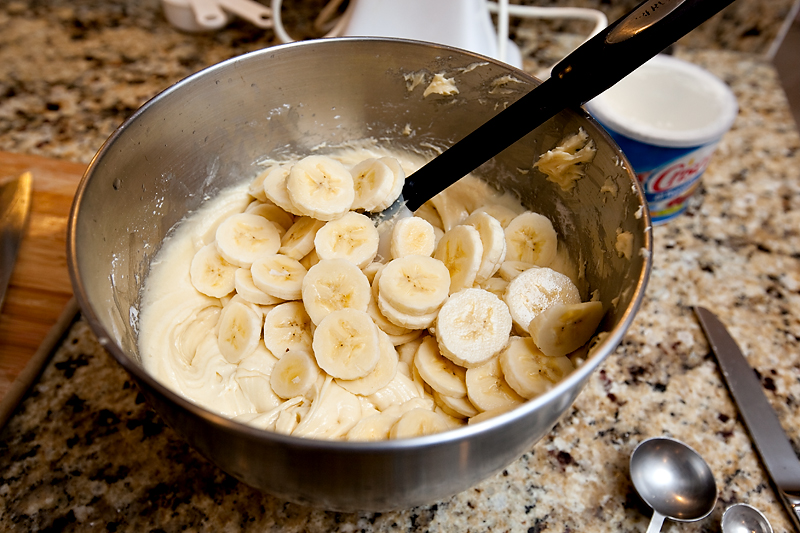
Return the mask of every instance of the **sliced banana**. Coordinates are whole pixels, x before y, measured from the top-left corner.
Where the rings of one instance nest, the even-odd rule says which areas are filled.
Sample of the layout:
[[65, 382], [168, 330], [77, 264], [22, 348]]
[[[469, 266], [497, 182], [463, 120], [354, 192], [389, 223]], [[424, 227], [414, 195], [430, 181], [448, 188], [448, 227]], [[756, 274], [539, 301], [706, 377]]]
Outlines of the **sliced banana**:
[[314, 242], [317, 231], [324, 226], [325, 222], [307, 216], [303, 216], [295, 220], [291, 227], [289, 228], [282, 238], [279, 253], [298, 260], [302, 259], [314, 249]]
[[268, 312], [265, 317], [263, 330], [264, 344], [276, 358], [281, 358], [285, 352], [293, 351], [305, 351], [309, 353], [312, 351], [312, 322], [305, 310], [303, 303], [299, 301], [293, 301], [280, 304]]
[[435, 208], [442, 222], [442, 228], [446, 233], [456, 226], [462, 223], [470, 214], [466, 206], [457, 195], [451, 193], [446, 189], [433, 197], [430, 201]]
[[319, 263], [320, 258], [316, 252], [317, 251], [312, 249], [306, 256], [299, 260], [302, 265], [308, 270], [313, 266]]
[[504, 205], [500, 204], [488, 204], [479, 207], [472, 212], [471, 215], [478, 213], [486, 213], [500, 222], [501, 226], [505, 229], [510, 223], [519, 213]]
[[392, 205], [399, 197], [402, 193], [403, 187], [405, 182], [406, 174], [404, 170], [397, 159], [393, 157], [382, 157], [378, 160], [383, 163], [392, 171], [394, 178], [391, 190], [384, 200], [377, 205], [374, 212], [378, 212], [386, 209]]
[[380, 330], [378, 332], [380, 351], [380, 357], [378, 362], [374, 369], [365, 376], [354, 380], [349, 380], [337, 379], [336, 382], [343, 388], [351, 393], [363, 396], [368, 396], [375, 393], [387, 385], [393, 380], [397, 370], [399, 358], [394, 346], [388, 336]]
[[219, 253], [215, 244], [211, 243], [200, 248], [193, 257], [190, 268], [190, 277], [192, 285], [200, 292], [211, 297], [221, 298], [231, 293], [235, 288], [235, 273], [238, 267], [226, 261]]
[[550, 357], [542, 353], [534, 344], [531, 337], [512, 337], [507, 347], [499, 356], [499, 361], [505, 380], [514, 391], [524, 398], [530, 399], [544, 393], [560, 381], [574, 369], [573, 365], [568, 358], [564, 356]]
[[434, 390], [433, 395], [435, 403], [446, 413], [450, 416], [455, 418], [462, 419], [469, 418], [478, 414], [479, 412], [471, 403], [467, 397], [455, 398], [441, 394]]
[[434, 434], [449, 430], [452, 426], [449, 420], [444, 416], [436, 412], [420, 408], [416, 408], [405, 413], [400, 418], [392, 427], [389, 434], [391, 439], [399, 439], [416, 437]]
[[545, 355], [553, 357], [564, 356], [586, 344], [594, 334], [604, 315], [603, 304], [599, 300], [574, 304], [556, 304], [549, 307], [538, 315], [530, 322], [528, 330], [534, 342]]
[[244, 394], [260, 413], [266, 412], [278, 406], [283, 401], [274, 392], [270, 384], [270, 375], [277, 360], [260, 342], [254, 352], [238, 364], [234, 378]]
[[379, 234], [373, 222], [365, 215], [354, 212], [348, 212], [340, 218], [328, 222], [318, 230], [314, 239], [315, 250], [321, 259], [345, 259], [363, 269], [374, 260], [378, 252]]
[[435, 332], [439, 348], [442, 354], [456, 364], [469, 368], [479, 366], [495, 356], [506, 346], [512, 326], [512, 318], [507, 306], [500, 298], [490, 292], [480, 289], [470, 288], [461, 291], [449, 297], [440, 310], [436, 321]]
[[261, 316], [248, 305], [241, 302], [231, 302], [222, 311], [219, 322], [218, 344], [220, 352], [228, 362], [236, 364], [253, 353], [261, 340]]
[[380, 358], [380, 350], [378, 328], [366, 312], [353, 309], [340, 309], [330, 313], [321, 321], [314, 332], [312, 347], [319, 366], [334, 378], [353, 380], [366, 376], [375, 368]]
[[264, 189], [263, 183], [268, 171], [261, 173], [252, 180], [248, 186], [248, 194], [260, 202], [264, 202], [268, 200], [265, 194]]
[[513, 219], [505, 229], [507, 248], [506, 259], [526, 262], [539, 266], [547, 266], [555, 259], [557, 250], [557, 235], [549, 219], [542, 215], [532, 212], [525, 212]]
[[438, 309], [431, 313], [420, 315], [413, 315], [399, 311], [386, 301], [383, 295], [379, 295], [377, 301], [380, 312], [392, 323], [398, 326], [414, 330], [421, 329], [425, 329], [431, 326], [435, 321], [438, 314]]
[[444, 231], [444, 226], [442, 220], [433, 204], [429, 201], [420, 206], [414, 213], [414, 216], [424, 219], [436, 228]]
[[546, 267], [536, 267], [527, 270], [517, 276], [508, 284], [503, 298], [507, 305], [515, 324], [525, 332], [533, 319], [547, 308], [558, 303], [565, 304], [576, 304], [581, 302], [579, 291], [572, 281], [566, 276]]
[[389, 439], [389, 433], [392, 427], [403, 414], [415, 408], [421, 408], [426, 409], [430, 406], [424, 400], [416, 398], [407, 401], [401, 404], [392, 405], [385, 410], [362, 418], [347, 434], [347, 440], [354, 441], [372, 441], [385, 440]]
[[483, 247], [478, 230], [471, 226], [465, 225], [458, 225], [447, 231], [438, 244], [434, 253], [434, 258], [442, 261], [449, 271], [450, 277], [449, 295], [468, 287], [472, 287], [475, 283], [477, 274], [480, 268], [483, 254]]
[[499, 268], [497, 273], [501, 278], [507, 282], [509, 282], [525, 271], [537, 267], [534, 264], [522, 261], [508, 260], [502, 263]]
[[371, 289], [367, 278], [357, 266], [344, 259], [324, 259], [309, 269], [302, 282], [302, 299], [307, 312], [313, 323], [318, 325], [327, 315], [336, 310], [350, 308], [366, 312], [371, 298]]
[[440, 352], [435, 339], [431, 337], [425, 337], [419, 346], [414, 357], [414, 364], [422, 380], [434, 390], [444, 395], [456, 398], [463, 398], [467, 393], [465, 379], [467, 371], [443, 356]]
[[290, 175], [291, 165], [287, 164], [273, 167], [269, 169], [264, 173], [263, 186], [266, 198], [284, 210], [294, 215], [303, 215], [304, 213], [295, 206], [293, 204], [289, 196], [287, 188], [287, 181]]
[[261, 202], [253, 201], [244, 212], [260, 216], [278, 225], [282, 230], [282, 234], [290, 228], [293, 223], [294, 219], [292, 215], [269, 200]]
[[298, 261], [287, 256], [278, 254], [259, 257], [251, 266], [251, 276], [256, 287], [268, 294], [284, 300], [291, 300], [300, 299], [302, 292], [302, 283], [307, 271]]
[[380, 330], [392, 336], [401, 336], [412, 332], [412, 329], [397, 325], [387, 319], [380, 310], [376, 300], [374, 297], [371, 297], [367, 308], [367, 312], [371, 317]]
[[221, 193], [219, 197], [215, 199], [214, 208], [207, 211], [202, 209], [202, 215], [197, 221], [193, 220], [191, 235], [192, 242], [196, 251], [204, 246], [213, 243], [218, 226], [231, 215], [244, 212], [250, 202], [249, 197], [238, 194], [234, 194], [234, 190]]
[[376, 211], [378, 206], [383, 204], [392, 192], [395, 181], [394, 172], [382, 160], [371, 158], [362, 161], [355, 165], [350, 171], [353, 179], [355, 196], [351, 209], [361, 209], [368, 212]]
[[327, 221], [339, 218], [350, 210], [355, 197], [353, 178], [349, 171], [339, 162], [327, 156], [313, 155], [304, 158], [294, 164], [291, 168], [286, 184], [289, 198], [294, 206], [304, 214], [319, 220]]
[[397, 220], [392, 231], [390, 246], [390, 256], [395, 259], [409, 255], [414, 255], [431, 256], [436, 248], [436, 237], [434, 228], [429, 222], [418, 217], [410, 217]]
[[415, 354], [417, 350], [426, 337], [424, 336], [420, 336], [415, 339], [402, 344], [395, 346], [399, 357], [399, 361], [407, 364], [409, 368], [413, 367]]
[[384, 264], [379, 262], [373, 262], [362, 268], [362, 272], [366, 275], [371, 285], [373, 284], [374, 279], [377, 272], [383, 268]]
[[509, 282], [504, 279], [500, 277], [492, 277], [480, 284], [479, 287], [494, 294], [500, 298], [503, 298], [506, 289]]
[[400, 335], [392, 335], [387, 333], [391, 341], [394, 346], [398, 346], [409, 342], [416, 339], [421, 336], [424, 330], [420, 329], [415, 329], [417, 330], [412, 330], [407, 333]]
[[215, 242], [220, 255], [227, 261], [238, 266], [249, 268], [253, 261], [263, 255], [276, 254], [280, 246], [280, 234], [273, 223], [258, 215], [247, 213], [239, 213], [231, 216], [221, 223], [217, 229]]
[[475, 282], [480, 284], [493, 276], [497, 271], [505, 258], [507, 247], [503, 228], [499, 221], [488, 214], [484, 212], [475, 212], [465, 219], [464, 224], [471, 226], [478, 230], [483, 249], [480, 266], [476, 275]]
[[308, 352], [298, 350], [286, 352], [277, 362], [273, 368], [270, 377], [270, 384], [275, 394], [284, 399], [288, 399], [304, 395], [314, 384], [320, 375], [320, 371], [313, 357]]
[[468, 369], [466, 373], [467, 396], [472, 404], [481, 411], [487, 411], [498, 409], [512, 408], [523, 403], [525, 399], [514, 391], [504, 379], [498, 358], [494, 357], [486, 363], [478, 367]]
[[[436, 312], [447, 297], [450, 284], [450, 274], [445, 264], [438, 260], [427, 256], [412, 255], [392, 260], [386, 266], [376, 277], [379, 287], [379, 306], [382, 298], [393, 309], [406, 314], [416, 316], [425, 315]], [[392, 318], [381, 305], [384, 315], [391, 320]]]

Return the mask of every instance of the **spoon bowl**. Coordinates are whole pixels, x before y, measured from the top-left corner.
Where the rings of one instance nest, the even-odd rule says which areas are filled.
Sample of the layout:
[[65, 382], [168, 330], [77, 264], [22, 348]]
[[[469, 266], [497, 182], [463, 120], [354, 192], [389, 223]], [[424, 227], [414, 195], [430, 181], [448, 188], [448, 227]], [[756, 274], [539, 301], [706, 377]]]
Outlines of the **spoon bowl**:
[[722, 529], [723, 533], [773, 533], [773, 530], [767, 518], [757, 509], [747, 504], [740, 503], [730, 506], [724, 513], [722, 519]]
[[647, 533], [659, 532], [664, 518], [685, 522], [697, 521], [709, 515], [715, 506], [717, 498], [716, 484], [709, 466], [697, 452], [680, 441], [663, 437], [644, 440], [636, 448], [631, 456], [630, 465], [631, 479], [641, 498], [655, 511]]

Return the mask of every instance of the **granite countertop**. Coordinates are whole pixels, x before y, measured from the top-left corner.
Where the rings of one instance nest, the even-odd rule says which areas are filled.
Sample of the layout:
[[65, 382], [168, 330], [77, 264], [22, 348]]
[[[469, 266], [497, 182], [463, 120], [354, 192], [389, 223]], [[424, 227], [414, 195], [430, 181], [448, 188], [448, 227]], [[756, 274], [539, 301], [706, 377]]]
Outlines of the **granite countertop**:
[[[620, 346], [609, 356], [553, 431], [500, 473], [447, 500], [397, 512], [348, 514], [310, 509], [260, 493], [218, 470], [177, 437], [148, 406], [124, 370], [103, 350], [81, 317], [73, 324], [40, 377], [0, 435], [0, 530], [178, 531], [183, 530], [236, 531], [645, 531], [651, 512], [636, 497], [626, 469], [631, 451], [643, 439], [664, 434], [687, 442], [708, 460], [717, 482], [720, 498], [711, 517], [693, 524], [666, 523], [665, 531], [718, 531], [721, 514], [730, 503], [747, 502], [763, 510], [778, 533], [790, 528], [689, 306], [702, 304], [719, 314], [758, 373], [766, 393], [796, 449], [800, 451], [800, 141], [775, 72], [758, 50], [734, 48], [706, 40], [704, 46], [680, 46], [676, 54], [712, 71], [733, 87], [741, 110], [732, 130], [725, 136], [686, 215], [654, 229], [654, 264], [644, 303]], [[238, 22], [216, 34], [188, 35], [175, 31], [163, 19], [155, 0], [0, 2], [0, 149], [87, 162], [114, 128], [146, 99], [181, 78], [213, 62], [270, 44], [271, 36]]]

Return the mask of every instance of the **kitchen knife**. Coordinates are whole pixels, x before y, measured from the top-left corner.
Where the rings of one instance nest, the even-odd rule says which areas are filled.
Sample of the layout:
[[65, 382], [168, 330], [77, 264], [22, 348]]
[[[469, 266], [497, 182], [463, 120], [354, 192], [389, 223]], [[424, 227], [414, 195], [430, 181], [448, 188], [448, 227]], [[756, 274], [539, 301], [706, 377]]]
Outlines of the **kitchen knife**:
[[30, 209], [31, 201], [32, 177], [30, 173], [26, 172], [17, 178], [4, 184], [0, 185], [0, 308], [2, 308], [6, 292], [14, 267]]
[[725, 379], [763, 463], [769, 474], [783, 503], [790, 515], [796, 530], [800, 533], [800, 463], [776, 415], [764, 393], [759, 379], [724, 326], [714, 314], [702, 307], [694, 307], [695, 312], [712, 348]]

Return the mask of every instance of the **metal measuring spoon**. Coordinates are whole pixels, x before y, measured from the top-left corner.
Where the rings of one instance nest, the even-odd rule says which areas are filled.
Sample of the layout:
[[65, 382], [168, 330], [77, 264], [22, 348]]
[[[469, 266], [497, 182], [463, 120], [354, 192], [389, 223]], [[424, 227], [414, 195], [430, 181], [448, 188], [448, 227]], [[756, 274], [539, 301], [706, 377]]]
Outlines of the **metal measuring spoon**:
[[722, 529], [723, 533], [773, 533], [773, 530], [767, 518], [757, 509], [747, 504], [740, 503], [730, 506], [724, 513], [722, 519]]
[[679, 441], [663, 437], [656, 437], [641, 442], [632, 453], [630, 461], [630, 475], [635, 488], [641, 497], [654, 511], [647, 533], [655, 533], [659, 532], [665, 518], [683, 522], [697, 521], [709, 515], [714, 508], [717, 498], [716, 484], [709, 466], [696, 451]]

